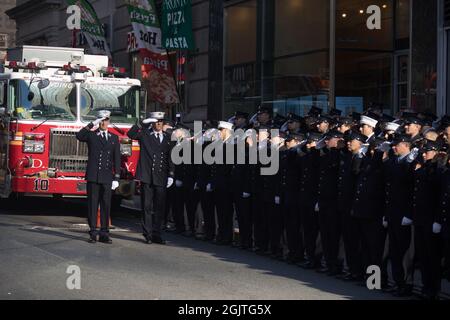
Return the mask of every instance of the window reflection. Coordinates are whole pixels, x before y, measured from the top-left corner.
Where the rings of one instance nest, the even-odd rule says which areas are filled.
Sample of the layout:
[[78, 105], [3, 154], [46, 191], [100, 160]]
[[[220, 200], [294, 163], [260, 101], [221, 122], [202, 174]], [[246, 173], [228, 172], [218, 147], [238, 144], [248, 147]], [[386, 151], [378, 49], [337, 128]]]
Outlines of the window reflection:
[[[392, 102], [392, 59], [394, 38], [393, 29], [393, 1], [383, 0], [337, 0], [336, 21], [336, 78], [335, 82], [336, 94], [336, 107], [348, 113], [355, 111], [361, 112], [370, 107], [380, 109], [388, 113], [393, 109]], [[370, 5], [377, 5], [381, 10], [381, 29], [370, 30], [367, 25], [367, 21], [371, 14], [366, 11]]]
[[307, 112], [312, 105], [320, 107], [327, 111], [329, 98], [329, 20], [330, 0], [307, 1], [303, 0], [287, 0], [285, 1], [275, 1], [274, 61], [272, 77], [265, 77], [266, 81], [270, 79], [274, 89], [271, 101], [266, 95], [265, 104], [273, 106], [275, 112], [283, 115], [292, 112], [303, 114]]
[[252, 112], [260, 99], [255, 96], [255, 90], [256, 86], [255, 79], [256, 57], [257, 30], [257, 4], [256, 0], [252, 0], [239, 3], [225, 8], [224, 16], [225, 22], [225, 72], [224, 99], [225, 115], [228, 116], [238, 110]]

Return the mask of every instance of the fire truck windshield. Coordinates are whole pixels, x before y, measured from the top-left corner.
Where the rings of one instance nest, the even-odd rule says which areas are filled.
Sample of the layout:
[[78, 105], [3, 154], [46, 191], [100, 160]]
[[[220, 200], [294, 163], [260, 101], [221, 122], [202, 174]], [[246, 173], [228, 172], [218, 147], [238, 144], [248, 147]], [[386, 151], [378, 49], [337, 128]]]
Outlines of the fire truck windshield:
[[81, 112], [82, 120], [86, 122], [94, 120], [98, 111], [101, 110], [106, 110], [111, 111], [111, 119], [113, 123], [119, 123], [134, 124], [139, 117], [140, 87], [136, 86], [83, 83], [81, 86]]
[[29, 80], [12, 80], [11, 83], [13, 88], [14, 114], [21, 120], [44, 120], [48, 119], [62, 121], [76, 121], [76, 87], [73, 83], [67, 82], [45, 82], [45, 85], [42, 85], [42, 79], [35, 79]]

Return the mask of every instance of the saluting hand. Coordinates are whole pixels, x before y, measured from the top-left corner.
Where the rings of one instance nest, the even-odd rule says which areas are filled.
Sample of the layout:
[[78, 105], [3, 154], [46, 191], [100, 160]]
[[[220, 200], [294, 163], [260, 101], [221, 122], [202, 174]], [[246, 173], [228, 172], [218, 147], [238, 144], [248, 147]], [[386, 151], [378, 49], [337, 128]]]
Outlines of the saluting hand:
[[92, 122], [92, 123], [94, 126], [95, 127], [99, 126], [99, 125], [101, 122], [106, 120], [108, 118], [104, 117], [99, 119], [98, 119]]
[[143, 119], [143, 124], [147, 124], [156, 123], [159, 121], [153, 118], [149, 118], [144, 120]]

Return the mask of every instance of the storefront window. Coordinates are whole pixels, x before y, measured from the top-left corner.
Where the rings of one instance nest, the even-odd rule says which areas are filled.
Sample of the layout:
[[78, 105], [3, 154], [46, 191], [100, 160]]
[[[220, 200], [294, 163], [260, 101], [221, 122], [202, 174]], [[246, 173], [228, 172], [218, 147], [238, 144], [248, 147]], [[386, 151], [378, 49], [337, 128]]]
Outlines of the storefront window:
[[264, 103], [273, 107], [274, 112], [283, 115], [289, 112], [294, 112], [298, 114], [305, 114], [313, 105], [327, 110], [329, 98], [329, 7], [330, 0], [305, 1], [301, 0], [287, 0], [285, 1], [275, 1], [275, 22], [273, 75], [265, 75], [265, 80], [270, 81], [273, 88], [273, 98], [266, 97]]
[[436, 112], [436, 103], [437, 99], [436, 95], [437, 87], [437, 11], [437, 1], [413, 1], [412, 32], [412, 64], [411, 68], [412, 78], [411, 108], [416, 111], [421, 112]]
[[224, 16], [225, 22], [225, 74], [224, 97], [225, 115], [228, 116], [238, 110], [252, 112], [259, 98], [255, 97], [255, 91], [256, 85], [255, 78], [257, 35], [257, 4], [256, 0], [252, 0], [239, 3], [225, 8]]
[[283, 115], [292, 112], [299, 114], [306, 114], [313, 105], [321, 108], [327, 111], [329, 90], [328, 69], [329, 57], [328, 52], [321, 52], [317, 53], [301, 55], [296, 57], [275, 59], [275, 73], [274, 82], [276, 98], [273, 102], [274, 112]]
[[396, 49], [398, 50], [405, 49], [409, 48], [410, 28], [410, 12], [411, 0], [396, 0], [396, 21], [395, 25], [396, 41]]
[[316, 0], [312, 1], [298, 0], [284, 0], [282, 1], [275, 1], [275, 57], [304, 53], [309, 51], [318, 50], [327, 50], [329, 46], [329, 12], [330, 8], [329, 4], [330, 0]]
[[[393, 113], [392, 96], [392, 61], [394, 37], [393, 1], [381, 0], [337, 0], [336, 21], [336, 77], [335, 81], [336, 95], [336, 107], [348, 114], [355, 111], [361, 112], [370, 107], [379, 109], [388, 113]], [[380, 15], [373, 16], [373, 12], [367, 13], [369, 7], [375, 5], [379, 9]], [[379, 22], [379, 28], [369, 28], [368, 20], [374, 23]], [[369, 20], [371, 18], [376, 20]]]

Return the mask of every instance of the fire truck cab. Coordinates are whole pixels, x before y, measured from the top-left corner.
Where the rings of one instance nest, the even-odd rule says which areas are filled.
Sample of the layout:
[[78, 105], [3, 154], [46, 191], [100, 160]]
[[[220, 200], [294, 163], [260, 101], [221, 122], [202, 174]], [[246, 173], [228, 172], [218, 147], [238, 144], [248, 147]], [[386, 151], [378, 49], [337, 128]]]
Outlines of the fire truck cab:
[[76, 140], [75, 134], [95, 118], [98, 110], [110, 110], [112, 115], [110, 131], [119, 136], [122, 156], [121, 184], [117, 192], [126, 197], [134, 195], [134, 178], [139, 152], [139, 144], [127, 138], [127, 132], [140, 116], [140, 80], [125, 78], [125, 69], [108, 67], [108, 56], [86, 55], [83, 49], [50, 47], [23, 46], [8, 51], [7, 59], [0, 73], [0, 197], [8, 197], [12, 194], [39, 196], [85, 197], [86, 193], [85, 171], [87, 163], [87, 145]]

